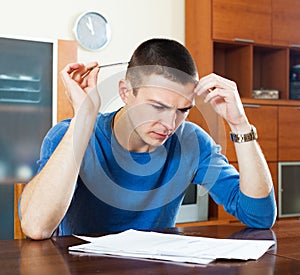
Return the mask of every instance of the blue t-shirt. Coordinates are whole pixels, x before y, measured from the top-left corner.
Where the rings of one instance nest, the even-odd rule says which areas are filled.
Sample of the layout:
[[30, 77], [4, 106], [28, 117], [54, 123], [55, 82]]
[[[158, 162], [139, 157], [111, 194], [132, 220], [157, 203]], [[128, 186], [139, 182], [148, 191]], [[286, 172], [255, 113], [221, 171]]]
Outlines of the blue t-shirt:
[[[76, 187], [70, 206], [58, 229], [59, 235], [84, 234], [99, 232], [116, 232], [128, 229], [146, 229], [169, 228], [175, 225], [176, 216], [183, 199], [185, 191], [190, 183], [201, 184], [209, 193], [216, 203], [223, 205], [226, 211], [233, 215], [250, 227], [263, 228], [270, 228], [276, 219], [276, 208], [273, 190], [267, 198], [256, 199], [245, 196], [239, 189], [239, 174], [235, 169], [220, 152], [220, 146], [216, 145], [209, 135], [198, 126], [189, 122], [183, 122], [173, 135], [161, 146], [148, 153], [142, 153], [130, 152], [121, 147], [116, 140], [111, 127], [113, 117], [116, 112], [103, 114], [99, 113], [97, 120], [81, 165]], [[70, 120], [64, 120], [52, 128], [45, 137], [41, 150], [39, 164], [39, 171], [42, 169], [63, 137], [69, 126]]]

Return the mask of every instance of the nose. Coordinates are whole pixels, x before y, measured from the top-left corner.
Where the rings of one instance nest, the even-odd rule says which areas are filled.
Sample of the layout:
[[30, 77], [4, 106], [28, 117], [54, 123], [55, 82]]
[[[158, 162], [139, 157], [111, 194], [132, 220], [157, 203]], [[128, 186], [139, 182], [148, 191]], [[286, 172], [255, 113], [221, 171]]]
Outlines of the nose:
[[169, 110], [166, 112], [164, 112], [164, 114], [161, 119], [161, 122], [163, 126], [167, 129], [168, 133], [168, 134], [172, 132], [175, 128], [176, 127], [176, 123], [177, 115], [175, 110]]

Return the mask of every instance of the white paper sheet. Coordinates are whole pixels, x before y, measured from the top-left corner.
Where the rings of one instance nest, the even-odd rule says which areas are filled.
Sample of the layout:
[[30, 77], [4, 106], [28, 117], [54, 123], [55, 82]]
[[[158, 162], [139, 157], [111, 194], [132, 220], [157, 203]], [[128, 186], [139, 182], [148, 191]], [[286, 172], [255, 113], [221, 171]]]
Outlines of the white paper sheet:
[[139, 231], [135, 230], [128, 230], [121, 233], [108, 235], [100, 237], [95, 237], [75, 236], [90, 243], [69, 247], [69, 251], [79, 251], [100, 254], [105, 254], [126, 257], [144, 258], [193, 263], [202, 264], [207, 264], [216, 259], [232, 259], [247, 260], [252, 259], [257, 260], [276, 242], [268, 240], [248, 240], [226, 239], [209, 238], [192, 236], [185, 236], [181, 235]]

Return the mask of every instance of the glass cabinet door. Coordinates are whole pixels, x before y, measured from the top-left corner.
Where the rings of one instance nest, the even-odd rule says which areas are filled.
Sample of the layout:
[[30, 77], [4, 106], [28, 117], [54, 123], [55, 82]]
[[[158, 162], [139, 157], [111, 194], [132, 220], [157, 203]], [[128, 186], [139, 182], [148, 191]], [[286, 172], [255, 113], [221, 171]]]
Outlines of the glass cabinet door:
[[[13, 183], [18, 182], [28, 182], [32, 176], [36, 173], [40, 148], [43, 138], [52, 125], [53, 87], [54, 80], [53, 73], [54, 42], [46, 42], [0, 37], [0, 146], [0, 239], [7, 239], [12, 238], [13, 230]], [[9, 215], [12, 220], [7, 220]]]

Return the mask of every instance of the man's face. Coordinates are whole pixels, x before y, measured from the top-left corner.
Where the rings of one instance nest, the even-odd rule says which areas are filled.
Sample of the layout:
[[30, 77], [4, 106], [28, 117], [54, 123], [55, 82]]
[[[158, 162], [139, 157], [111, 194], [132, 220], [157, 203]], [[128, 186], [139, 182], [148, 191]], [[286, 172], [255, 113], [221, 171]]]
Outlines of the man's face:
[[186, 118], [190, 110], [194, 104], [194, 91], [195, 85], [194, 83], [182, 84], [176, 83], [160, 76], [151, 76], [143, 86], [138, 88], [135, 95], [132, 90], [129, 93], [127, 100], [127, 112], [129, 120], [131, 124], [132, 132], [130, 139], [134, 139], [134, 142], [140, 142], [141, 146], [148, 145], [150, 150], [163, 144], [169, 136], [173, 134], [179, 126]]

